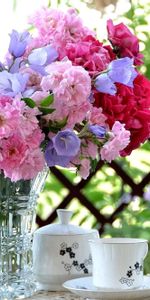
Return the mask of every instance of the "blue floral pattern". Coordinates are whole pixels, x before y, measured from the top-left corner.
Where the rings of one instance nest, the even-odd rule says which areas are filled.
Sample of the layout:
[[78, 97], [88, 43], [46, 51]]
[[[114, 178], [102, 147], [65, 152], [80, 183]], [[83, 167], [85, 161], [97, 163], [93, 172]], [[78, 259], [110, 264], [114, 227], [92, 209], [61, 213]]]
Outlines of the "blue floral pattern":
[[60, 244], [60, 249], [59, 253], [61, 256], [68, 257], [70, 261], [68, 262], [62, 261], [63, 266], [64, 264], [64, 270], [65, 268], [66, 272], [70, 273], [73, 268], [74, 268], [79, 272], [83, 272], [85, 274], [89, 274], [89, 271], [88, 266], [91, 265], [92, 265], [92, 259], [91, 255], [88, 256], [90, 257], [86, 259], [82, 262], [79, 262], [76, 258], [76, 251], [79, 247], [79, 244], [76, 242], [75, 242], [70, 246], [66, 245], [68, 244], [64, 242]]
[[134, 281], [135, 280], [131, 277], [134, 276], [135, 272], [137, 275], [141, 275], [140, 274], [143, 270], [143, 266], [142, 262], [141, 264], [138, 262], [136, 262], [133, 267], [131, 266], [130, 265], [126, 273], [126, 277], [121, 277], [121, 279], [119, 281], [122, 283], [120, 284], [125, 284], [130, 287], [131, 286], [133, 285]]

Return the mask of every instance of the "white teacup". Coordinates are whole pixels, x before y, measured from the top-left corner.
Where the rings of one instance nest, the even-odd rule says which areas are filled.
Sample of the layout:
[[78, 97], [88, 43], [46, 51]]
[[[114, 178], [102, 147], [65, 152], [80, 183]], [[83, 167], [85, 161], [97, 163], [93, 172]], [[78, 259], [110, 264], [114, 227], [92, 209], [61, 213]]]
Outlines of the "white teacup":
[[133, 289], [142, 286], [143, 282], [143, 261], [146, 256], [148, 251], [148, 247], [147, 240], [142, 239], [122, 238], [104, 238], [100, 239], [89, 240], [90, 244], [92, 256], [93, 264], [93, 285], [100, 288], [115, 289]]

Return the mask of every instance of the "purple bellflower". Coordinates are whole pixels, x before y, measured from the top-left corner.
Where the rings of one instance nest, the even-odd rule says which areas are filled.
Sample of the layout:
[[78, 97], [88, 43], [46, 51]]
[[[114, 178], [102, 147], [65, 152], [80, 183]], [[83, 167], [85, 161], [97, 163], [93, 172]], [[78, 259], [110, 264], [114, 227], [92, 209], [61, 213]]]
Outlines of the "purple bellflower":
[[33, 70], [38, 72], [42, 75], [44, 75], [46, 74], [45, 67], [49, 64], [56, 60], [58, 58], [58, 54], [56, 50], [52, 46], [48, 45], [42, 48], [34, 49], [28, 57], [28, 62], [30, 66]]
[[95, 83], [95, 87], [98, 91], [102, 93], [106, 93], [111, 95], [115, 95], [117, 91], [117, 89], [115, 85], [111, 79], [109, 77], [107, 73], [102, 73], [104, 74], [100, 74], [96, 79]]
[[66, 129], [66, 130], [58, 132], [56, 136], [55, 136], [53, 140], [54, 144], [54, 146], [58, 155], [62, 155], [69, 156], [73, 157], [73, 156], [77, 155], [78, 152], [80, 148], [80, 140], [75, 133], [71, 130], [70, 129]]
[[50, 140], [46, 148], [45, 153], [45, 158], [48, 165], [50, 167], [57, 165], [64, 167], [67, 167], [70, 162], [72, 159], [78, 152], [80, 148], [80, 140], [72, 130], [66, 129], [66, 130], [58, 132], [56, 136], [52, 139], [54, 140]]
[[46, 148], [45, 152], [44, 156], [45, 154], [45, 159], [47, 163], [47, 165], [50, 167], [54, 167], [52, 166], [58, 165], [63, 167], [67, 167], [71, 159], [71, 157], [70, 156], [58, 155], [53, 145], [53, 142], [50, 140]]
[[5, 65], [4, 67], [3, 63], [0, 62], [0, 71], [4, 70], [5, 69]]
[[9, 73], [18, 73], [20, 68], [20, 67], [24, 65], [24, 62], [23, 62], [21, 57], [17, 57], [19, 58], [16, 58], [14, 61], [13, 58], [9, 59], [11, 58], [6, 58], [8, 70], [9, 70]]
[[133, 87], [133, 82], [135, 78], [136, 78], [138, 74], [134, 67], [133, 66], [133, 59], [129, 58], [130, 57], [126, 57], [124, 58], [118, 59], [113, 61], [109, 64], [108, 69], [106, 72], [99, 75], [97, 77], [95, 81], [95, 86], [97, 90], [103, 93], [106, 93], [111, 95], [115, 95], [117, 91], [117, 89], [114, 83], [121, 83], [127, 86], [132, 87]]
[[10, 38], [9, 50], [9, 54], [10, 52], [15, 58], [20, 57], [24, 54], [27, 46], [30, 40], [30, 35], [28, 31], [24, 31], [23, 33], [19, 33], [15, 30], [14, 29], [10, 35], [11, 40]]
[[98, 138], [100, 138], [100, 139], [105, 137], [106, 132], [106, 128], [102, 126], [98, 125], [89, 125], [88, 128], [88, 130]]
[[8, 96], [13, 97], [20, 93], [22, 93], [25, 91], [26, 85], [28, 79], [28, 75], [26, 74], [15, 73], [13, 74], [7, 72], [7, 71], [4, 71], [0, 72], [0, 93]]
[[113, 61], [109, 64], [108, 71], [108, 75], [110, 79], [114, 82], [122, 83], [123, 84], [130, 87], [133, 87], [133, 82], [135, 78], [136, 78], [138, 74], [134, 67], [133, 66], [133, 59], [132, 59], [128, 57], [124, 57], [126, 58], [121, 58]]

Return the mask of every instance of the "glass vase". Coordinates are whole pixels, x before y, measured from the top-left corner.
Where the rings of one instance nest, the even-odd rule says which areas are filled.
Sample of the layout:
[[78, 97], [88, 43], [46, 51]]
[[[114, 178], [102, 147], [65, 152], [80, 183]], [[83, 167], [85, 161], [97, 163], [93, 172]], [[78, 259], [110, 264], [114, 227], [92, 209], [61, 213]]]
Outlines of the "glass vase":
[[3, 174], [0, 174], [0, 299], [10, 299], [30, 297], [35, 292], [36, 288], [33, 277], [32, 270], [32, 238], [35, 221], [36, 211], [36, 202], [39, 195], [45, 182], [48, 170], [44, 169], [35, 179], [26, 181], [22, 180], [16, 182], [11, 182], [9, 178], [4, 178]]

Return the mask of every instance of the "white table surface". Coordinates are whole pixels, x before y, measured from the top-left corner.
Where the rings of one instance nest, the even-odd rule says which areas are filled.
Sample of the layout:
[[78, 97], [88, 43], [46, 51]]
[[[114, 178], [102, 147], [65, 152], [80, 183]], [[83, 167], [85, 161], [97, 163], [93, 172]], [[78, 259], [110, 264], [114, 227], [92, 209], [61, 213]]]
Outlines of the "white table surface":
[[26, 300], [28, 299], [29, 300], [49, 300], [47, 299], [56, 300], [83, 300], [83, 298], [77, 296], [71, 293], [67, 292], [51, 292], [41, 291], [39, 292], [38, 292], [33, 296], [29, 298], [26, 298]]

